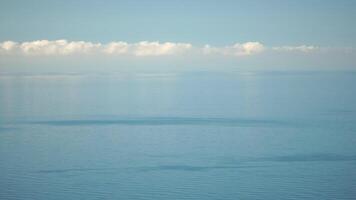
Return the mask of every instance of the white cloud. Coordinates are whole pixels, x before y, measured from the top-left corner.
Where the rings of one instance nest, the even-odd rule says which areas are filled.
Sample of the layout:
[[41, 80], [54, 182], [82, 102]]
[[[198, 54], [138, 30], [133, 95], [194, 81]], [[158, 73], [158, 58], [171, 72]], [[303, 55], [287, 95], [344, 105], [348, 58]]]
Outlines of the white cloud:
[[104, 47], [104, 52], [110, 54], [124, 54], [128, 53], [129, 48], [129, 44], [125, 42], [112, 42], [108, 44]]
[[307, 53], [314, 52], [320, 50], [320, 47], [308, 45], [302, 45], [298, 46], [284, 46], [276, 47], [272, 47], [272, 50], [286, 52], [302, 52]]
[[133, 45], [133, 54], [139, 56], [152, 56], [165, 55], [169, 55], [181, 53], [192, 48], [192, 45], [187, 43], [177, 43], [165, 42], [167, 43], [152, 42], [142, 41], [144, 42], [140, 42]]
[[179, 54], [184, 52], [192, 48], [192, 45], [188, 43], [180, 43], [164, 42], [166, 43], [144, 41], [130, 44], [125, 42], [120, 41], [116, 42], [111, 42], [107, 44], [95, 43], [82, 41], [78, 41], [56, 40], [52, 41], [46, 40], [39, 40], [27, 42], [19, 43], [11, 41], [6, 41], [0, 44], [0, 53], [19, 53], [25, 55], [60, 55], [83, 54], [97, 53], [98, 54], [124, 55], [145, 56], [158, 56]]
[[110, 55], [114, 56], [121, 55], [126, 55], [142, 57], [147, 56], [162, 56], [175, 55], [193, 51], [196, 53], [206, 55], [210, 55], [214, 54], [222, 56], [235, 56], [240, 57], [245, 56], [249, 56], [261, 53], [265, 51], [284, 52], [297, 52], [310, 53], [326, 49], [316, 46], [309, 45], [291, 46], [287, 46], [265, 47], [261, 42], [252, 42], [238, 43], [228, 46], [219, 47], [207, 45], [200, 47], [193, 47], [193, 45], [189, 43], [160, 42], [156, 41], [151, 42], [147, 41], [143, 41], [135, 43], [129, 43], [122, 41], [114, 41], [106, 44], [82, 41], [52, 40], [37, 40], [35, 41], [22, 42], [8, 41], [0, 42], [0, 54], [7, 55], [49, 56], [81, 54]]
[[81, 41], [77, 41], [69, 42], [66, 40], [56, 40], [52, 41], [44, 40], [36, 40], [38, 41], [24, 42], [19, 45], [19, 50], [23, 53], [27, 55], [66, 55], [80, 53], [88, 53], [93, 52], [97, 49], [101, 47], [101, 43], [94, 43]]
[[17, 48], [18, 44], [18, 43], [11, 41], [6, 41], [2, 43], [0, 43], [0, 47], [1, 51], [11, 51], [16, 48]]
[[[1, 52], [12, 53], [19, 53], [25, 55], [64, 55], [79, 54], [98, 53], [114, 55], [152, 56], [159, 56], [180, 54], [188, 51], [193, 48], [192, 44], [186, 43], [177, 43], [169, 42], [161, 43], [157, 41], [153, 42], [143, 41], [136, 43], [129, 43], [121, 41], [115, 42], [111, 42], [107, 44], [96, 43], [80, 41], [54, 40], [55, 41], [42, 40], [18, 43], [11, 41], [0, 42]], [[223, 55], [238, 56], [246, 56], [256, 54], [261, 52], [264, 50], [264, 46], [258, 42], [247, 42], [241, 44], [237, 43], [232, 46], [222, 47], [212, 47], [208, 45], [202, 48], [197, 48], [202, 50], [204, 54], [209, 54], [214, 53]]]
[[206, 54], [219, 54], [233, 56], [248, 56], [256, 54], [263, 52], [265, 48], [264, 45], [258, 42], [247, 42], [245, 43], [235, 43], [235, 44], [231, 46], [221, 47], [212, 47], [209, 45], [205, 45], [203, 49], [203, 53]]
[[174, 43], [168, 42], [164, 43], [154, 42], [143, 41], [137, 43], [129, 44], [125, 42], [112, 42], [105, 46], [103, 51], [109, 54], [125, 54], [139, 56], [155, 56], [170, 55], [182, 53], [192, 48], [192, 45], [188, 43]]
[[232, 51], [234, 55], [242, 56], [245, 55], [251, 55], [259, 53], [263, 51], [264, 50], [264, 46], [261, 43], [257, 42], [248, 42], [241, 44], [237, 43], [232, 47]]

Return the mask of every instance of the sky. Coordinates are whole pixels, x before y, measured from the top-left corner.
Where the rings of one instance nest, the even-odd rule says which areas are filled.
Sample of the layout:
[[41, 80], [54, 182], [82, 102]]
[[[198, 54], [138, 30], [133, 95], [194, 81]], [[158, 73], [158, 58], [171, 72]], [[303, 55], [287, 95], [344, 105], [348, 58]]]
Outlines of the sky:
[[187, 0], [175, 1], [158, 0], [126, 1], [86, 1], [82, 0], [68, 1], [50, 1], [34, 0], [30, 1], [8, 0], [0, 0], [0, 73], [25, 72], [78, 72], [88, 70], [99, 72], [142, 69], [147, 70], [273, 70], [323, 70], [356, 69], [356, 27], [353, 19], [356, 19], [356, 1], [348, 0], [333, 1], [327, 0], [281, 0], [259, 1], [255, 0], [243, 1], [236, 0], [232, 1]]

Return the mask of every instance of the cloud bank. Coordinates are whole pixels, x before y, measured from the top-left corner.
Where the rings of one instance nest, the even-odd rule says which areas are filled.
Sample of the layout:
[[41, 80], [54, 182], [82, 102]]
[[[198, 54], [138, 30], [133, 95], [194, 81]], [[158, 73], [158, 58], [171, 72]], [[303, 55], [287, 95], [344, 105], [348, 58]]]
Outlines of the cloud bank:
[[12, 54], [35, 55], [60, 55], [83, 54], [99, 54], [122, 55], [145, 56], [156, 56], [171, 55], [183, 53], [187, 51], [192, 48], [192, 45], [188, 43], [180, 43], [164, 42], [166, 43], [144, 41], [130, 44], [130, 43], [120, 41], [118, 42], [111, 42], [107, 44], [96, 43], [81, 41], [53, 40], [55, 41], [43, 40], [38, 40], [36, 41], [24, 42], [20, 43], [12, 41], [7, 41], [0, 43], [0, 53], [5, 54]]
[[50, 56], [57, 55], [61, 56], [66, 55], [89, 54], [116, 55], [125, 55], [141, 57], [148, 56], [165, 56], [182, 54], [187, 53], [197, 53], [203, 55], [210, 55], [233, 56], [237, 57], [250, 56], [262, 53], [266, 51], [281, 52], [298, 52], [309, 53], [319, 51], [319, 47], [308, 45], [271, 47], [267, 47], [259, 42], [254, 42], [236, 43], [230, 46], [217, 47], [217, 46], [206, 45], [202, 47], [196, 47], [189, 43], [161, 42], [155, 41], [151, 42], [147, 41], [143, 41], [135, 43], [129, 43], [122, 41], [115, 41], [104, 44], [84, 41], [51, 40], [38, 40], [34, 41], [20, 42], [8, 41], [0, 42], [0, 55], [17, 55], [40, 56]]

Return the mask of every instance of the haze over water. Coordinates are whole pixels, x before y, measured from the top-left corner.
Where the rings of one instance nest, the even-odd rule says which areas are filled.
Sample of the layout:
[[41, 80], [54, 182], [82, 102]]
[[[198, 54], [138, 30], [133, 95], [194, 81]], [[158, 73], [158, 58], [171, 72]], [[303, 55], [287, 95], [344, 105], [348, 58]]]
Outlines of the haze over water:
[[340, 199], [354, 199], [356, 194], [356, 88], [356, 72], [261, 71], [257, 72], [225, 72], [160, 73], [156, 72], [112, 74], [108, 75], [86, 74], [1, 74], [0, 79], [0, 199], [35, 199], [39, 200], [64, 199], [192, 199]]

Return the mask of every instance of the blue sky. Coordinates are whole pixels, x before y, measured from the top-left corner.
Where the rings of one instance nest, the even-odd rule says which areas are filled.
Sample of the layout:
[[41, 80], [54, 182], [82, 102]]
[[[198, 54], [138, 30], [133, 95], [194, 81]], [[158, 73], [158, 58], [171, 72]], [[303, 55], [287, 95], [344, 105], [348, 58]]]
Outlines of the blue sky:
[[[187, 1], [165, 1], [161, 0], [151, 1], [146, 0], [138, 1], [36, 1], [1, 0], [0, 5], [0, 42], [11, 41], [18, 43], [19, 49], [22, 43], [43, 40], [53, 41], [62, 40], [69, 42], [83, 41], [104, 46], [119, 41], [127, 43], [132, 52], [127, 54], [137, 55], [139, 41], [157, 42], [161, 45], [168, 41], [174, 44], [189, 44], [195, 50], [183, 55], [189, 56], [188, 62], [178, 62], [176, 57], [168, 61], [164, 61], [165, 65], [202, 65], [213, 63], [217, 65], [242, 65], [258, 67], [264, 64], [272, 66], [283, 64], [287, 67], [300, 65], [306, 67], [313, 66], [321, 68], [326, 64], [329, 69], [333, 65], [341, 65], [346, 68], [355, 67], [354, 50], [356, 46], [356, 27], [353, 19], [356, 19], [356, 1], [347, 0], [333, 1], [328, 0], [270, 1], [209, 1], [205, 0]], [[57, 59], [49, 59], [48, 56], [38, 55], [34, 58], [24, 57], [20, 55], [11, 55], [7, 52], [0, 55], [2, 58], [0, 70], [25, 63], [40, 64], [32, 60], [46, 60], [43, 65], [56, 65]], [[264, 50], [262, 55], [250, 56], [246, 62], [240, 51], [246, 51], [241, 46], [250, 42], [257, 42], [263, 46]], [[135, 65], [141, 58], [134, 58], [108, 62], [118, 62], [122, 65]], [[210, 46], [214, 55], [202, 56], [197, 51], [204, 51], [205, 44]], [[298, 49], [305, 53], [309, 47], [319, 51], [311, 55], [300, 55]], [[142, 61], [151, 65], [161, 65], [161, 59], [157, 57], [149, 62]], [[159, 51], [167, 46], [159, 46], [153, 51]], [[183, 50], [174, 47], [174, 54]], [[236, 44], [240, 45], [237, 50], [232, 47]], [[232, 55], [239, 55], [236, 62]], [[96, 59], [97, 64], [101, 63], [103, 59]], [[86, 64], [78, 61], [78, 66]], [[59, 61], [65, 63], [66, 57]], [[334, 62], [324, 62], [329, 59]]]

